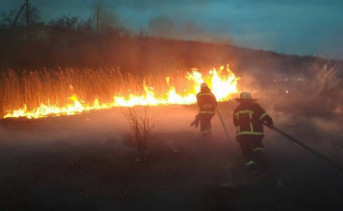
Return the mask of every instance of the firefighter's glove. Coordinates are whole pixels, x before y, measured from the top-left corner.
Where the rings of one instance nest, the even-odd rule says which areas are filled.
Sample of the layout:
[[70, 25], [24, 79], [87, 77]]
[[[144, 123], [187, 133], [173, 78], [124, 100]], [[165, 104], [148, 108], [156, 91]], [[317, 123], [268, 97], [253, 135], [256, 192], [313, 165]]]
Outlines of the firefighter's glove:
[[273, 126], [273, 122], [272, 119], [267, 119], [269, 120], [264, 121], [264, 124], [267, 126]]
[[200, 120], [199, 115], [197, 115], [196, 114], [195, 119], [191, 124], [190, 126], [193, 127], [191, 126], [195, 126], [197, 128], [199, 124]]

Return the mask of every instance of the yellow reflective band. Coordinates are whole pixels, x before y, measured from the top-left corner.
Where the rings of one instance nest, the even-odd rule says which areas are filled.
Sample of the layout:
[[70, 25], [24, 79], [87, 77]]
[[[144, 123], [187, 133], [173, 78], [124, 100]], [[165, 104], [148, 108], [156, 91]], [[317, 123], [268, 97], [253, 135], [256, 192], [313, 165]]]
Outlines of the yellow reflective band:
[[233, 115], [238, 117], [240, 113], [241, 114], [248, 113], [251, 120], [252, 118], [252, 114], [255, 112], [252, 110], [242, 110], [237, 112]]
[[204, 103], [203, 108], [212, 108], [215, 107], [211, 104], [205, 104]]
[[264, 152], [264, 148], [258, 147], [260, 148], [256, 148], [255, 147], [254, 152], [256, 151], [260, 151]]
[[261, 120], [266, 116], [268, 115], [266, 112], [262, 114], [259, 119]]
[[250, 131], [253, 132], [254, 132], [252, 123], [250, 121]]
[[197, 95], [198, 97], [203, 96], [212, 96], [212, 94], [210, 93], [200, 93]]
[[208, 130], [204, 130], [200, 132], [203, 134], [205, 134], [211, 132]]
[[242, 131], [238, 131], [237, 136], [242, 135], [264, 135], [264, 133], [262, 132], [256, 132], [244, 131], [240, 132]]
[[216, 112], [212, 111], [199, 111], [199, 114], [214, 114]]
[[255, 161], [251, 160], [247, 162], [246, 163], [247, 166], [254, 165], [255, 163]]

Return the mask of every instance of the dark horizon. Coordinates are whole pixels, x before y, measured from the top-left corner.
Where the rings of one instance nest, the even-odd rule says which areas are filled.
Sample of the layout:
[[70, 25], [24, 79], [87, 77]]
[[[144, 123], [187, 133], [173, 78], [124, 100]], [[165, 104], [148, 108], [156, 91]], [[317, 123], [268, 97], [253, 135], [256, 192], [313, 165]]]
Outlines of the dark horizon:
[[[101, 21], [115, 27], [124, 26], [131, 30], [139, 31], [143, 29], [152, 35], [167, 38], [228, 43], [242, 47], [274, 51], [280, 53], [302, 55], [315, 55], [319, 52], [327, 54], [333, 58], [342, 58], [343, 36], [343, 15], [341, 11], [343, 7], [343, 2], [331, 0], [324, 3], [318, 0], [312, 1], [306, 0], [301, 2], [293, 0], [285, 2], [265, 0], [257, 2], [253, 1], [233, 1], [229, 3], [222, 1], [195, 0], [189, 1], [180, 0], [171, 2], [153, 0], [135, 1], [126, 1], [90, 0], [82, 1], [78, 0], [66, 1], [33, 0], [29, 2], [39, 10], [41, 18], [44, 22], [66, 15], [77, 16], [84, 20], [95, 16], [96, 8], [100, 8]], [[11, 9], [19, 10], [24, 0], [4, 0], [1, 4], [1, 11], [7, 11]]]

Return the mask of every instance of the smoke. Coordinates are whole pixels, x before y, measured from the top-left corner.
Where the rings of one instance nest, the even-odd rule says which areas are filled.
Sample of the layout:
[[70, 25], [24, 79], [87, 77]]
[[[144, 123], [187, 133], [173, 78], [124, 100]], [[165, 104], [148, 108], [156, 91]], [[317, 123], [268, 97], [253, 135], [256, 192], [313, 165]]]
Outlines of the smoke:
[[170, 19], [164, 16], [157, 16], [159, 17], [152, 18], [149, 22], [148, 28], [151, 33], [155, 36], [166, 37], [173, 37], [173, 36], [175, 32], [175, 26], [174, 22]]
[[98, 0], [95, 5], [94, 9], [95, 13], [95, 18], [98, 16], [101, 30], [102, 29], [106, 29], [108, 27], [115, 27], [113, 28], [121, 27], [125, 25], [118, 15], [115, 9], [112, 9], [108, 7], [104, 0]]
[[194, 21], [190, 19], [185, 21], [176, 21], [169, 17], [165, 15], [159, 15], [151, 18], [148, 23], [148, 33], [154, 36], [159, 37], [187, 40], [209, 41], [227, 43], [231, 43], [231, 39], [227, 35], [219, 36], [215, 35], [212, 33], [205, 30], [198, 24]]
[[155, 9], [162, 8], [171, 9], [175, 7], [180, 7], [189, 6], [190, 8], [194, 7], [199, 8], [203, 8], [203, 9], [207, 8], [210, 1], [208, 0], [180, 0], [170, 1], [150, 0], [142, 0], [138, 1], [134, 0], [115, 0], [109, 1], [101, 0], [97, 2], [99, 2], [106, 3], [111, 6], [115, 5], [120, 8], [124, 8], [122, 7], [134, 9], [139, 12], [144, 11], [150, 9]]
[[[340, 113], [331, 109], [330, 102], [327, 106], [327, 99], [331, 99], [329, 92], [326, 96], [319, 95], [317, 91], [320, 85], [319, 83], [312, 87], [313, 79], [306, 77], [305, 71], [296, 72], [292, 68], [285, 72], [282, 68], [271, 71], [252, 66], [251, 67], [237, 74], [241, 79], [238, 83], [238, 89], [241, 91], [248, 91], [252, 93], [252, 97], [267, 111], [273, 119], [275, 126], [312, 147], [323, 152], [328, 156], [334, 156], [331, 151], [343, 149], [341, 146], [334, 143], [342, 141], [341, 130], [342, 121]], [[285, 138], [274, 132], [266, 129], [266, 147], [272, 147], [274, 151], [278, 151], [285, 155], [293, 153], [296, 148], [298, 153], [303, 152], [301, 148], [296, 146]], [[269, 62], [261, 57], [260, 63], [264, 63]]]
[[[209, 2], [206, 0], [199, 0], [187, 1], [181, 0], [174, 2], [148, 1], [116, 1], [110, 2], [102, 0], [98, 0], [94, 6], [94, 12], [97, 8], [101, 8], [101, 19], [104, 24], [117, 27], [123, 26], [131, 30], [146, 30], [149, 35], [166, 38], [170, 38], [186, 40], [192, 40], [216, 42], [231, 43], [232, 41], [228, 34], [228, 30], [222, 35], [216, 35], [218, 34], [207, 30], [195, 21], [196, 16], [183, 19], [178, 18], [177, 13], [187, 13], [187, 10], [195, 10], [197, 14], [203, 13], [207, 12]], [[137, 14], [142, 15], [142, 20], [137, 21], [134, 17], [119, 11], [126, 11], [130, 14]], [[146, 17], [151, 17], [147, 19]]]
[[[44, 0], [40, 1], [33, 1], [30, 3], [39, 10], [43, 20], [48, 21], [66, 15], [76, 16], [82, 20], [87, 20], [91, 18], [96, 22], [98, 8], [99, 10], [99, 20], [100, 28], [105, 29], [109, 27], [124, 27], [134, 31], [145, 30], [150, 34], [157, 37], [172, 38], [187, 40], [212, 41], [230, 43], [232, 43], [227, 28], [221, 36], [218, 32], [210, 31], [204, 22], [203, 26], [197, 21], [197, 17], [208, 12], [209, 0], [198, 0], [186, 1], [182, 0], [169, 2], [152, 0], [136, 1], [124, 1], [120, 0], [112, 1], [103, 0], [89, 1], [82, 1], [78, 0], [72, 1], [62, 1], [54, 2]], [[7, 4], [13, 8], [18, 8], [22, 1], [17, 0]], [[193, 15], [187, 14], [193, 11]]]
[[116, 28], [121, 27], [125, 25], [124, 23], [119, 17], [116, 12], [112, 10], [108, 10], [105, 8], [100, 8], [100, 12], [99, 19], [101, 28], [105, 28], [111, 26]]
[[337, 119], [333, 121], [332, 119], [330, 120], [325, 119], [316, 117], [310, 120], [313, 122], [313, 123], [317, 128], [318, 129], [324, 132], [335, 133], [340, 134], [340, 133], [342, 129], [341, 127], [342, 123]]
[[[52, 117], [40, 119], [27, 120], [21, 119], [5, 119], [1, 120], [0, 134], [4, 143], [13, 143], [32, 144], [61, 142], [76, 145], [91, 143], [101, 143], [112, 142], [119, 146], [132, 139], [132, 133], [128, 123], [123, 114], [127, 108], [116, 108], [112, 109], [85, 113], [80, 115], [70, 116]], [[151, 132], [151, 139], [155, 139], [155, 143], [167, 141], [172, 142], [184, 142], [189, 138], [196, 137], [201, 138], [199, 128], [189, 127], [198, 111], [197, 106], [193, 105], [191, 106], [166, 106], [148, 107], [148, 117], [149, 121], [157, 123], [155, 128]], [[214, 134], [219, 137], [224, 135], [219, 121], [216, 116], [212, 119]], [[135, 107], [135, 109], [139, 115], [145, 107]], [[180, 136], [180, 134], [187, 134], [189, 137]], [[167, 140], [169, 137], [174, 137], [174, 139]], [[231, 132], [234, 129], [230, 128]]]

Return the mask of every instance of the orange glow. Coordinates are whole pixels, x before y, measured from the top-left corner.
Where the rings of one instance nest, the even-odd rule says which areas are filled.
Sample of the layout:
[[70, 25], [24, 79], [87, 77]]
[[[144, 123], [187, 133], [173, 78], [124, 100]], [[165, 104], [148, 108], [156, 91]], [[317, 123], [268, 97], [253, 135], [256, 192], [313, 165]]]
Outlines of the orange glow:
[[[167, 76], [164, 81], [160, 81], [159, 83], [164, 83], [168, 88], [168, 90], [162, 93], [157, 88], [150, 85], [143, 81], [142, 90], [142, 94], [136, 94], [127, 88], [128, 93], [127, 96], [123, 96], [119, 93], [114, 94], [112, 102], [102, 102], [97, 98], [90, 102], [80, 99], [74, 94], [68, 98], [68, 103], [64, 106], [52, 105], [49, 103], [41, 103], [38, 107], [28, 110], [26, 104], [21, 108], [8, 111], [4, 118], [14, 117], [39, 118], [50, 116], [73, 115], [81, 113], [86, 111], [106, 109], [116, 107], [148, 106], [179, 104], [184, 105], [196, 103], [196, 95], [199, 91], [200, 84], [206, 82], [216, 97], [218, 101], [225, 101], [231, 99], [232, 94], [237, 93], [237, 82], [240, 78], [236, 78], [227, 65], [227, 67], [220, 67], [219, 71], [214, 68], [204, 75], [194, 69], [185, 76], [186, 82], [191, 83], [191, 87], [177, 87], [171, 83], [173, 78]], [[74, 89], [72, 85], [69, 85], [70, 90]]]

